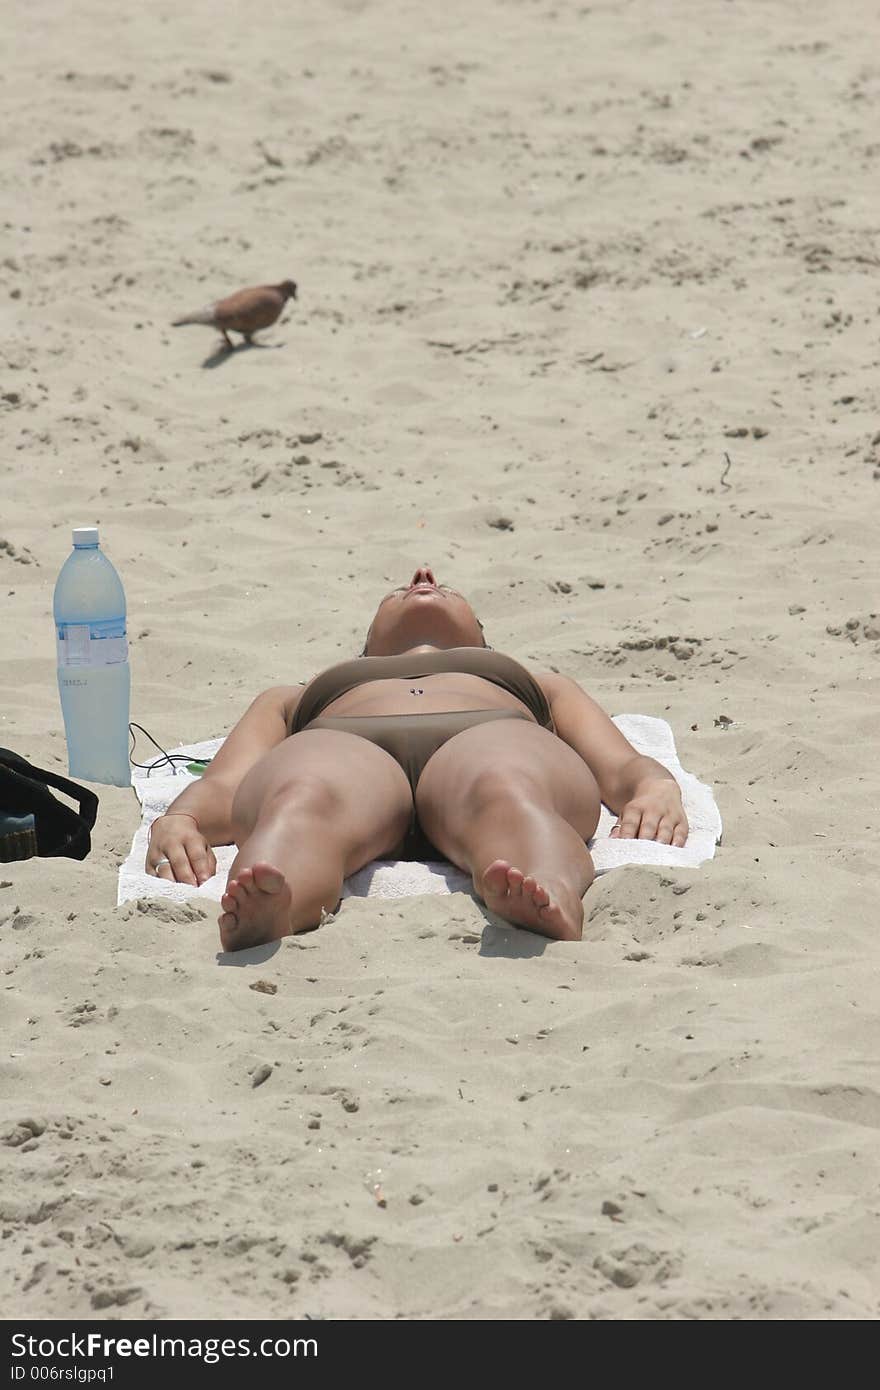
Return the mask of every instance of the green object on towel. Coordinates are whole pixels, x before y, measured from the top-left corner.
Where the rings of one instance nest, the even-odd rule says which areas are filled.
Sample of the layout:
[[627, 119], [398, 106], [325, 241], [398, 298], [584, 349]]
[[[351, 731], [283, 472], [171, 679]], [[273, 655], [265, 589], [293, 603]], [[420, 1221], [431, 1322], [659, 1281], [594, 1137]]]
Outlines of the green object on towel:
[[196, 760], [187, 764], [187, 770], [192, 774], [200, 777], [213, 759], [206, 759], [204, 760]]

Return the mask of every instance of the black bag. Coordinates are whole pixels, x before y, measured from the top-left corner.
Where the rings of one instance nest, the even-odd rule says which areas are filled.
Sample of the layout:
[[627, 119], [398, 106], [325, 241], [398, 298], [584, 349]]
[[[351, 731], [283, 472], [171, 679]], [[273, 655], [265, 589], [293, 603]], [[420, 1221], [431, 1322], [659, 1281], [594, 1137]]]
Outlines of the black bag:
[[[0, 748], [0, 863], [21, 860], [37, 855], [45, 857], [64, 856], [82, 860], [89, 854], [91, 846], [90, 832], [97, 817], [98, 798], [93, 792], [63, 777], [36, 767], [9, 750]], [[57, 800], [48, 789], [50, 785], [79, 803], [78, 811]]]

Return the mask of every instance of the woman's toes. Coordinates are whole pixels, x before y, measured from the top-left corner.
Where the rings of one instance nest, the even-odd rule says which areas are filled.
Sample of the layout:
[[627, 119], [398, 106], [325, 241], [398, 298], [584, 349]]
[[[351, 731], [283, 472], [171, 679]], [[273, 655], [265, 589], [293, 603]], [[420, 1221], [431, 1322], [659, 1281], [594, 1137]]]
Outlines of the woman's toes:
[[483, 875], [483, 886], [485, 891], [495, 896], [506, 895], [508, 888], [508, 874], [510, 867], [507, 861], [497, 860], [492, 863], [485, 871]]
[[512, 897], [521, 897], [522, 895], [525, 878], [521, 871], [516, 868], [512, 867], [507, 872], [508, 891]]
[[286, 881], [283, 874], [273, 866], [267, 863], [256, 863], [253, 867], [252, 876], [255, 887], [260, 891], [269, 894], [279, 894], [285, 886]]
[[528, 877], [524, 880], [523, 889], [524, 893], [531, 897], [536, 907], [541, 908], [546, 907], [550, 902], [550, 894], [532, 877]]

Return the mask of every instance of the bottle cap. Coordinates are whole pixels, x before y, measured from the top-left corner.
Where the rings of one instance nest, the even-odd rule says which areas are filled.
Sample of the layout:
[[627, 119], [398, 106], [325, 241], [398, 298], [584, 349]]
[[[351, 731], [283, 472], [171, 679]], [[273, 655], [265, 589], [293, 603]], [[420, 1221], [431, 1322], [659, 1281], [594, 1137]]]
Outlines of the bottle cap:
[[97, 527], [80, 527], [73, 529], [73, 546], [79, 547], [98, 545], [99, 541], [99, 532]]

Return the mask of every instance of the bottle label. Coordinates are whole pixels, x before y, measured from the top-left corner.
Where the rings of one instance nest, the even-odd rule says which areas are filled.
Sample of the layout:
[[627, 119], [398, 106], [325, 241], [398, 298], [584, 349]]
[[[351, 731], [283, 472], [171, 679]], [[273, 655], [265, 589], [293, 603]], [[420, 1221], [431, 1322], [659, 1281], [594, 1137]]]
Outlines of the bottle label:
[[57, 623], [57, 647], [58, 665], [68, 667], [99, 667], [125, 662], [128, 654], [125, 617], [88, 623]]

